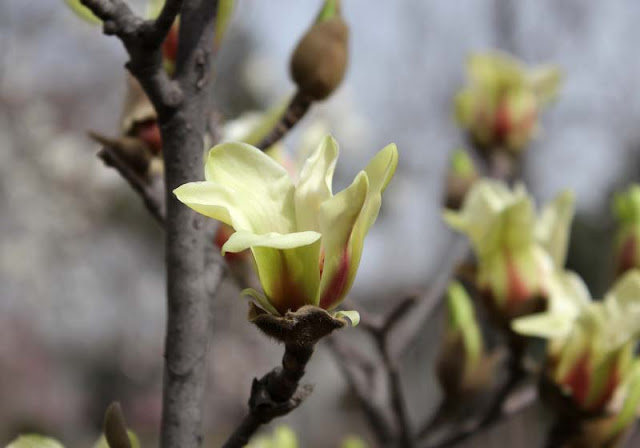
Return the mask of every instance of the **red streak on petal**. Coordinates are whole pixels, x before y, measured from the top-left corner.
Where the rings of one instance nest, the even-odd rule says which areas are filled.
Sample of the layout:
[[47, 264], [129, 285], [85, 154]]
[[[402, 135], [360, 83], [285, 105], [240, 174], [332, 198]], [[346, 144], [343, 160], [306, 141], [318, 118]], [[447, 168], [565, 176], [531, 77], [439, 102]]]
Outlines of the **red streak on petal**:
[[584, 407], [587, 397], [591, 377], [588, 364], [589, 360], [588, 354], [584, 354], [578, 361], [567, 375], [563, 383], [567, 388], [571, 390], [571, 393], [574, 399], [580, 406]]
[[333, 277], [330, 281], [329, 287], [325, 291], [320, 301], [320, 307], [324, 309], [328, 309], [340, 299], [347, 284], [349, 267], [349, 256], [347, 252], [347, 248], [345, 248], [340, 259], [339, 266]]
[[505, 141], [510, 131], [512, 126], [510, 114], [507, 104], [504, 100], [499, 103], [495, 112], [494, 123], [494, 127], [493, 132], [495, 141], [500, 142]]
[[322, 275], [324, 268], [325, 256], [325, 252], [324, 248], [321, 248], [321, 250], [319, 258], [319, 270], [320, 276]]
[[510, 255], [507, 254], [507, 304], [523, 302], [529, 299], [533, 296], [533, 292], [529, 290], [529, 289], [519, 273], [517, 268]]

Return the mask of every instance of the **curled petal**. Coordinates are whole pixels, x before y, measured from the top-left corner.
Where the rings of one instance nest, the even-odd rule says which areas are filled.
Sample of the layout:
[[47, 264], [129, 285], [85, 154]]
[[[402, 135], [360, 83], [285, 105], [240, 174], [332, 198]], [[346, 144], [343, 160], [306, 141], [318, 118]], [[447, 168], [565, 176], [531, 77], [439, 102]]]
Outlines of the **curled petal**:
[[376, 220], [381, 206], [381, 196], [383, 192], [392, 178], [396, 170], [398, 162], [398, 152], [395, 144], [390, 144], [377, 153], [365, 169], [369, 184], [366, 200], [359, 217], [354, 227], [349, 244], [350, 255], [349, 264], [349, 270], [346, 290], [344, 294], [348, 292], [354, 280], [360, 261], [364, 244], [364, 240], [369, 230]]
[[347, 320], [349, 324], [353, 327], [357, 326], [360, 321], [360, 316], [358, 312], [354, 310], [342, 310], [344, 311], [339, 311], [335, 313], [334, 317], [338, 319], [342, 319]]
[[209, 152], [205, 168], [206, 181], [186, 184], [174, 190], [174, 194], [184, 203], [198, 212], [222, 221], [238, 230], [247, 230], [257, 234], [272, 232], [285, 234], [295, 232], [295, 212], [293, 202], [293, 184], [287, 172], [283, 167], [259, 150], [249, 145], [241, 143], [223, 143], [212, 148]]
[[364, 172], [360, 172], [352, 184], [347, 188], [332, 198], [324, 202], [320, 210], [319, 219], [320, 229], [323, 236], [322, 240], [325, 256], [324, 263], [317, 300], [321, 308], [330, 309], [338, 304], [350, 288], [352, 280], [349, 276], [349, 268], [353, 254], [349, 246], [356, 224], [363, 210], [369, 187], [368, 177]]
[[570, 233], [571, 225], [574, 213], [574, 196], [570, 191], [565, 191], [559, 195], [543, 209], [541, 216], [536, 225], [536, 237], [551, 256], [556, 267], [560, 268], [564, 266], [565, 262]]
[[280, 234], [273, 232], [259, 235], [244, 231], [238, 231], [231, 235], [222, 248], [223, 255], [227, 252], [237, 253], [253, 247], [267, 247], [275, 249], [292, 249], [311, 244], [317, 241], [321, 238], [321, 234], [316, 232], [311, 231], [299, 232], [287, 234]]
[[338, 154], [338, 145], [331, 136], [326, 136], [314, 153], [308, 158], [301, 171], [299, 181], [295, 193], [295, 202], [297, 225], [299, 229], [319, 230], [318, 215], [321, 204], [332, 197], [332, 181]]

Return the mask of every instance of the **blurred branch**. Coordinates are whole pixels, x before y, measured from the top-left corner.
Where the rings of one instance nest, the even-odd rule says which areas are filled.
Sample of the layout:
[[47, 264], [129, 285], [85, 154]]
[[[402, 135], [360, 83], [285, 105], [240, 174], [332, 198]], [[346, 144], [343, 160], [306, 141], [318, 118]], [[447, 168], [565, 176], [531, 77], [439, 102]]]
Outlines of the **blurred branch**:
[[314, 345], [286, 344], [281, 367], [275, 368], [264, 376], [260, 380], [254, 379], [249, 400], [249, 412], [223, 446], [225, 448], [240, 448], [245, 446], [261, 425], [268, 423], [273, 419], [287, 414], [298, 407], [312, 391], [312, 386], [306, 385], [299, 387], [299, 382], [305, 372], [305, 368], [314, 351]]
[[469, 247], [467, 242], [455, 235], [452, 241], [445, 247], [445, 252], [441, 257], [441, 267], [430, 284], [429, 289], [415, 300], [415, 305], [401, 317], [407, 316], [401, 325], [396, 325], [397, 330], [393, 332], [391, 343], [392, 347], [392, 356], [401, 357], [408, 349], [424, 327], [425, 323], [439, 305], [457, 265], [469, 256]]
[[393, 440], [396, 429], [390, 420], [390, 417], [383, 407], [376, 403], [371, 394], [372, 387], [371, 380], [376, 368], [373, 362], [362, 357], [360, 352], [348, 346], [336, 335], [328, 338], [328, 345], [339, 367], [349, 386], [360, 404], [371, 429], [382, 446], [388, 446]]
[[495, 397], [490, 406], [487, 414], [479, 418], [474, 419], [470, 422], [465, 424], [454, 424], [447, 430], [445, 434], [437, 438], [437, 440], [427, 440], [423, 446], [425, 448], [446, 448], [451, 447], [475, 435], [479, 432], [492, 426], [522, 411], [534, 403], [538, 398], [534, 384], [530, 384], [520, 390], [515, 390], [508, 379], [501, 388], [496, 393]]
[[286, 135], [306, 114], [310, 108], [313, 102], [312, 98], [297, 92], [287, 106], [282, 117], [261, 141], [256, 146], [263, 151], [269, 148], [286, 136]]

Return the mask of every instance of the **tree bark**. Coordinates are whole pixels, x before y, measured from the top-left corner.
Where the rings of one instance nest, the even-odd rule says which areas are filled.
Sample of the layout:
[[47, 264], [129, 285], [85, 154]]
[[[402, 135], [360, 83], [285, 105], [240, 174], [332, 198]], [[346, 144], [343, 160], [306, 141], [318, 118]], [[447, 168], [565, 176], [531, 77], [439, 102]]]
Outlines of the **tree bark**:
[[196, 448], [202, 444], [202, 419], [206, 382], [206, 357], [211, 331], [211, 317], [205, 285], [205, 261], [207, 241], [205, 218], [180, 203], [173, 194], [173, 190], [184, 183], [201, 179], [203, 175], [202, 155], [204, 148], [204, 136], [211, 111], [210, 98], [211, 64], [210, 60], [213, 49], [214, 23], [217, 2], [209, 0], [185, 0], [180, 18], [179, 44], [176, 68], [176, 79], [183, 93], [183, 100], [173, 113], [159, 116], [164, 151], [167, 216], [166, 220], [167, 314], [161, 448]]

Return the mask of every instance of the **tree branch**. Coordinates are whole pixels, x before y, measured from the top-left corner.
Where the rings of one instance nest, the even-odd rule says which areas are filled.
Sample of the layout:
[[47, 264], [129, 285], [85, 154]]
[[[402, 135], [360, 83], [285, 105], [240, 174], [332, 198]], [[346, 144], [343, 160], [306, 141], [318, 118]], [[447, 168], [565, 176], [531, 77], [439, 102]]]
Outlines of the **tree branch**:
[[314, 346], [310, 345], [286, 344], [281, 367], [275, 368], [260, 379], [254, 379], [249, 400], [249, 412], [223, 446], [223, 448], [240, 448], [245, 446], [261, 425], [268, 423], [273, 419], [287, 414], [299, 406], [312, 391], [312, 387], [308, 385], [299, 387], [300, 380], [304, 374], [306, 365], [313, 354]]
[[173, 113], [183, 100], [183, 92], [177, 83], [170, 78], [163, 67], [161, 46], [171, 26], [182, 6], [184, 0], [167, 0], [157, 20], [145, 20], [135, 15], [123, 0], [81, 0], [81, 2], [103, 21], [103, 30], [106, 35], [115, 35], [123, 42], [131, 60], [125, 65], [138, 80], [154, 106], [159, 116], [167, 116]]
[[117, 170], [120, 174], [140, 196], [151, 215], [163, 226], [166, 216], [166, 210], [164, 197], [165, 195], [164, 181], [161, 177], [157, 176], [147, 179], [143, 178], [115, 151], [110, 146], [104, 145], [97, 154], [99, 158], [103, 160], [105, 164]]

